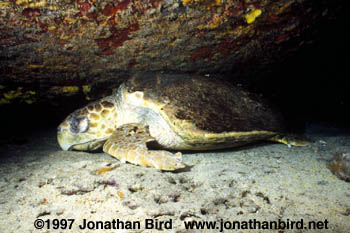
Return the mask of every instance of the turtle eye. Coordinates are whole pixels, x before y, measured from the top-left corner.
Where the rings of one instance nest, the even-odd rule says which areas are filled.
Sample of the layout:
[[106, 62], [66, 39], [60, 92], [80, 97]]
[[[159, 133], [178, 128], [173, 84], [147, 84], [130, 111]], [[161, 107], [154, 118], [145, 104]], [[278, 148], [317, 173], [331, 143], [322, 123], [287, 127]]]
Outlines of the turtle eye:
[[70, 131], [73, 133], [83, 133], [87, 131], [89, 126], [87, 117], [73, 117], [70, 121]]

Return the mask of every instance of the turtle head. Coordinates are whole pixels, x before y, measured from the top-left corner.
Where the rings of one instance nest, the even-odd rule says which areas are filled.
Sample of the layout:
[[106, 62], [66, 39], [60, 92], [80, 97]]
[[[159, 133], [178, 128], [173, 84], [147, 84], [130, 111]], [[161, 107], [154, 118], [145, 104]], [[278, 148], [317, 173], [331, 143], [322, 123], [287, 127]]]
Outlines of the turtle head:
[[107, 97], [98, 101], [91, 103], [84, 107], [73, 112], [58, 126], [58, 131], [57, 136], [60, 147], [64, 150], [78, 150], [91, 151], [100, 148], [109, 136], [114, 132], [116, 125], [115, 125], [117, 114], [115, 110], [115, 104], [114, 99], [110, 97]]

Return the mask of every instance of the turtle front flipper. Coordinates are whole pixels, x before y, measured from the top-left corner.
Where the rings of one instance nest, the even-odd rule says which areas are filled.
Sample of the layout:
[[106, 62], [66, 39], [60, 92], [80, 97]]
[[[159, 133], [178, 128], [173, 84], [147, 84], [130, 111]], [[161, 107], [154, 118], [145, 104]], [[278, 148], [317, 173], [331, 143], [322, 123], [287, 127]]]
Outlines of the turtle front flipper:
[[303, 136], [287, 135], [277, 135], [269, 139], [269, 141], [278, 142], [287, 145], [288, 147], [295, 146], [307, 146], [313, 143], [311, 141], [307, 139], [302, 137]]
[[114, 133], [108, 138], [103, 147], [103, 151], [111, 155], [119, 160], [123, 162], [128, 162], [137, 165], [157, 168], [161, 170], [174, 170], [185, 167], [182, 161], [182, 155], [180, 152], [173, 154], [170, 152], [162, 150], [148, 150], [146, 143], [156, 140], [150, 135], [149, 131], [148, 126], [140, 124], [126, 124], [116, 129]]

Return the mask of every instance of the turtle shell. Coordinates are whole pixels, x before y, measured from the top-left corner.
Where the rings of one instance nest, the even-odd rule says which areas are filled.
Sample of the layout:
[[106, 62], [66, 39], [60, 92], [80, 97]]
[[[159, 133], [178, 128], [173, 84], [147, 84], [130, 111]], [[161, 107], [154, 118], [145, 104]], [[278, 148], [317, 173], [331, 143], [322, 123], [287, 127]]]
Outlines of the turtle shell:
[[245, 142], [254, 141], [270, 137], [283, 131], [283, 121], [281, 115], [270, 107], [269, 104], [258, 96], [247, 92], [227, 82], [207, 77], [188, 75], [143, 73], [135, 75], [125, 83], [126, 90], [130, 93], [137, 91], [142, 91], [145, 105], [160, 114], [168, 123], [172, 129], [189, 143], [195, 144], [212, 142], [215, 143], [224, 143], [229, 141]]

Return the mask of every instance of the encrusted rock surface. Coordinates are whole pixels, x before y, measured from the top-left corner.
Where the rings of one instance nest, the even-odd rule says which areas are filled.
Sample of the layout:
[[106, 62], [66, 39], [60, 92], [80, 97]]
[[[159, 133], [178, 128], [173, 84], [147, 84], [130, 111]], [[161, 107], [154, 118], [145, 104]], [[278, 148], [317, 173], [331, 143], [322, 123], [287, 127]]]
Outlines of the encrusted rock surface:
[[91, 0], [6, 0], [0, 2], [0, 69], [2, 86], [13, 84], [33, 84], [36, 89], [45, 85], [53, 86], [57, 85], [62, 86], [92, 84], [126, 78], [129, 73], [140, 70], [206, 73], [229, 72], [233, 71], [237, 75], [245, 75], [260, 71], [269, 65], [317, 39], [317, 33], [323, 24], [335, 19], [342, 8], [342, 1], [319, 0], [280, 0], [276, 1], [266, 0], [156, 0], [107, 0], [103, 1]]

